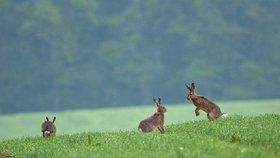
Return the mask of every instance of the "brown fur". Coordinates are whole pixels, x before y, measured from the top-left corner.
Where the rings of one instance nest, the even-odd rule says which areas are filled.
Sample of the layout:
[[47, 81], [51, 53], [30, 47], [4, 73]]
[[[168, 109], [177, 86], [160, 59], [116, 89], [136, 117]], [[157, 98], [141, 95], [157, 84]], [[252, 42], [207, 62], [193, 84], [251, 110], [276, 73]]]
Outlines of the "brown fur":
[[13, 158], [13, 156], [7, 155], [0, 155], [0, 158]]
[[220, 109], [219, 106], [209, 100], [203, 96], [197, 95], [194, 90], [195, 90], [195, 85], [193, 82], [190, 87], [187, 84], [186, 87], [188, 88], [189, 92], [187, 98], [188, 100], [192, 100], [193, 104], [196, 106], [195, 113], [197, 117], [199, 114], [199, 110], [202, 110], [206, 112], [209, 120], [214, 120], [220, 118], [223, 114]]
[[53, 121], [49, 121], [48, 117], [46, 117], [46, 120], [48, 121], [43, 122], [41, 126], [43, 137], [48, 137], [57, 135], [56, 134], [56, 127], [54, 123], [56, 118], [55, 116], [53, 119]]
[[153, 115], [146, 119], [141, 121], [138, 127], [138, 130], [141, 130], [143, 132], [150, 132], [155, 131], [153, 130], [157, 128], [161, 133], [163, 133], [165, 132], [164, 127], [164, 113], [167, 111], [165, 107], [161, 105], [160, 100], [162, 99], [158, 98], [158, 100], [153, 99], [156, 104], [158, 108], [156, 113], [153, 114]]

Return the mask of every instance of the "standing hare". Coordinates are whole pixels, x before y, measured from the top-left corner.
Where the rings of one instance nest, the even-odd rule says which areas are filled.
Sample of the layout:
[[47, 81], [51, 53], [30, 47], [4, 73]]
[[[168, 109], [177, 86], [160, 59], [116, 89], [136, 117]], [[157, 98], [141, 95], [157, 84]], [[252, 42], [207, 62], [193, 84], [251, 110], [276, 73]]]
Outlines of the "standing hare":
[[222, 113], [218, 105], [215, 104], [203, 96], [197, 95], [194, 90], [195, 90], [195, 85], [193, 82], [190, 87], [186, 84], [187, 89], [188, 87], [189, 92], [187, 96], [188, 101], [189, 100], [192, 100], [193, 104], [196, 106], [195, 113], [197, 117], [199, 114], [199, 110], [202, 110], [206, 112], [209, 120], [213, 120], [217, 119], [221, 117], [227, 116], [227, 114], [226, 113]]
[[46, 119], [48, 121], [43, 122], [41, 126], [42, 130], [43, 137], [55, 136], [56, 134], [56, 127], [54, 123], [56, 119], [56, 117], [53, 118], [53, 121], [49, 121], [49, 119], [47, 116]]
[[151, 132], [155, 129], [158, 128], [158, 130], [162, 133], [164, 133], [164, 113], [167, 111], [165, 107], [161, 105], [161, 100], [159, 97], [158, 100], [153, 99], [157, 107], [157, 112], [153, 114], [153, 115], [146, 119], [141, 121], [138, 127], [138, 130], [144, 132]]

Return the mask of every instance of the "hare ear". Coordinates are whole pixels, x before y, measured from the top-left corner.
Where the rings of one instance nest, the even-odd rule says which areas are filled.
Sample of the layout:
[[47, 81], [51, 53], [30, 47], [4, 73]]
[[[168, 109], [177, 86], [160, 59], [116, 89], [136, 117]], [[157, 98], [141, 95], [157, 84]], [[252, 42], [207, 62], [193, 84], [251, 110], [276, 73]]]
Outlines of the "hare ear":
[[158, 98], [158, 103], [161, 104], [161, 98]]
[[153, 100], [156, 105], [157, 107], [158, 105], [159, 104], [157, 100], [153, 98]]
[[194, 90], [195, 88], [195, 84], [193, 82], [191, 85], [191, 89]]
[[157, 103], [154, 97], [153, 99], [154, 103]]
[[46, 116], [46, 120], [49, 121], [49, 118], [47, 117]]
[[56, 117], [54, 117], [52, 122], [54, 123], [56, 119]]
[[191, 90], [191, 89], [186, 83], [185, 85], [190, 92]]

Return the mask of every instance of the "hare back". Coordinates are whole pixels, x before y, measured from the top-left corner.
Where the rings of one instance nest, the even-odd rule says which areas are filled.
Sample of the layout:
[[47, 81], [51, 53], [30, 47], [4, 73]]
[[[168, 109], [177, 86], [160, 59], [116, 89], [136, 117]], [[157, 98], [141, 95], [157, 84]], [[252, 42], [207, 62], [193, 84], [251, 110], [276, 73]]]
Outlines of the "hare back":
[[164, 114], [160, 112], [156, 112], [155, 114], [150, 117], [150, 122], [151, 122], [156, 125], [160, 125], [164, 124]]
[[55, 126], [52, 122], [48, 121], [46, 121], [41, 125], [42, 131], [56, 131], [56, 127]]

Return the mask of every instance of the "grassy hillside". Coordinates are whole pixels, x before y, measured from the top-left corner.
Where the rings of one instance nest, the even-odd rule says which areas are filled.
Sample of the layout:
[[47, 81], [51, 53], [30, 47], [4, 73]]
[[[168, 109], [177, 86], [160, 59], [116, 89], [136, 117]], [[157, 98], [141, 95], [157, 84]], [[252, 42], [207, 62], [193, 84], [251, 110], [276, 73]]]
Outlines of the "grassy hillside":
[[147, 134], [134, 131], [112, 132], [91, 132], [69, 135], [58, 136], [53, 138], [31, 137], [10, 140], [1, 142], [0, 147], [0, 154], [6, 154], [18, 157], [55, 157], [59, 158], [70, 157], [169, 157], [191, 157], [195, 158], [200, 157], [214, 158], [221, 157], [235, 157], [254, 158], [258, 157], [271, 158], [280, 156], [280, 128], [279, 124], [280, 120], [280, 115], [276, 114], [266, 114], [266, 115], [246, 117], [237, 115], [215, 121], [209, 121], [205, 120], [199, 121], [191, 121], [179, 124], [167, 125], [165, 134], [161, 134], [157, 131]]
[[[57, 119], [56, 123], [58, 131], [57, 135], [70, 134], [81, 132], [108, 131], [129, 130], [136, 130], [137, 127], [140, 121], [156, 112], [156, 106], [151, 102], [151, 104], [146, 106], [139, 106], [119, 108], [100, 109], [90, 110], [73, 110], [57, 112], [44, 112], [28, 113], [5, 115], [0, 116], [0, 140], [23, 136], [37, 136], [41, 135], [40, 128], [41, 123], [43, 122], [46, 116], [51, 117], [55, 115]], [[268, 113], [273, 113], [280, 114], [280, 100], [255, 100], [253, 101], [244, 101], [222, 102], [217, 102], [220, 106], [223, 112], [229, 113], [229, 115], [239, 114], [240, 115], [256, 115]], [[206, 119], [206, 114], [202, 111], [199, 117], [195, 117], [194, 110], [195, 108], [189, 101], [184, 104], [176, 105], [165, 105], [167, 109], [166, 118], [166, 125], [194, 120], [199, 120]]]

